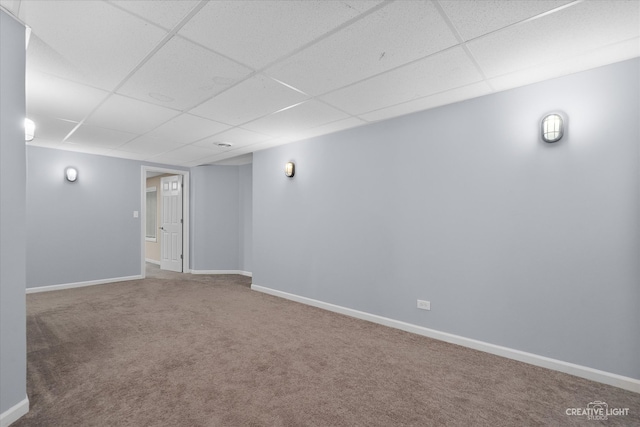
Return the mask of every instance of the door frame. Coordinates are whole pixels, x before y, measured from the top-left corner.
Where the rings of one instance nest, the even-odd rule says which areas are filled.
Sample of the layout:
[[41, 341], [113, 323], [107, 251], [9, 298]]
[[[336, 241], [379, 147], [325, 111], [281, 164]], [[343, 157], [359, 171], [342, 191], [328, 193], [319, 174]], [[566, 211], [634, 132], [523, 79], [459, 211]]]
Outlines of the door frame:
[[141, 257], [141, 273], [142, 279], [146, 277], [145, 245], [146, 237], [146, 180], [147, 172], [157, 172], [175, 175], [182, 175], [183, 187], [183, 198], [182, 202], [183, 206], [183, 273], [190, 273], [190, 251], [189, 234], [190, 226], [189, 222], [190, 217], [189, 213], [190, 199], [190, 175], [189, 171], [150, 166], [142, 165], [141, 170]]

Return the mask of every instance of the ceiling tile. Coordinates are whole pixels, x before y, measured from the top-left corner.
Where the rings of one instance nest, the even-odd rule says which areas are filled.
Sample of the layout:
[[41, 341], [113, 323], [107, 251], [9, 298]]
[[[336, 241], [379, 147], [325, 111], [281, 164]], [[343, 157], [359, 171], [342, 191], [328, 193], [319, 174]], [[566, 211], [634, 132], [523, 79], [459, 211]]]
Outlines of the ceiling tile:
[[[640, 2], [636, 1], [508, 1], [319, 1], [126, 1], [0, 1], [34, 29], [27, 53], [27, 112], [37, 125], [34, 145], [144, 160], [152, 156], [163, 163], [189, 166], [219, 160], [376, 121], [463, 100], [640, 56]], [[443, 22], [443, 11], [464, 38], [475, 63], [456, 42], [448, 25]], [[168, 30], [195, 12], [180, 34], [165, 40]], [[79, 123], [84, 123], [70, 138], [73, 143], [61, 142]], [[234, 143], [226, 150], [212, 144], [220, 140]], [[123, 94], [111, 94], [121, 82]], [[248, 69], [270, 66], [265, 73]], [[483, 81], [478, 64], [488, 79]], [[147, 63], [139, 62], [153, 52]], [[129, 81], [122, 80], [135, 70]]]
[[348, 117], [348, 115], [327, 105], [315, 100], [310, 100], [294, 107], [262, 118], [247, 124], [243, 125], [244, 128], [275, 137], [296, 138], [297, 134], [310, 128], [318, 126]]
[[[31, 75], [36, 72], [40, 72], [58, 76], [70, 81], [85, 83], [91, 80], [85, 77], [85, 73], [80, 68], [84, 68], [71, 63], [69, 60], [49, 46], [35, 34], [32, 32], [26, 54], [26, 67], [27, 75]], [[107, 85], [110, 89], [112, 85]]]
[[[294, 142], [295, 140], [287, 138], [274, 138], [274, 139], [260, 143], [254, 144], [245, 149], [251, 149], [251, 152], [254, 152], [287, 144]], [[237, 151], [239, 152], [243, 152], [242, 148]]]
[[195, 159], [197, 160], [187, 161], [171, 161], [173, 162], [172, 164], [176, 166], [187, 168], [190, 168], [198, 166], [202, 164], [199, 159]]
[[155, 162], [173, 164], [178, 164], [195, 161], [198, 159], [215, 155], [219, 150], [212, 149], [191, 145], [180, 147], [171, 151], [150, 158], [149, 160]]
[[118, 0], [110, 2], [113, 4], [137, 15], [167, 29], [171, 29], [183, 19], [200, 1], [195, 0], [183, 0], [175, 1], [166, 0], [162, 1], [152, 0], [138, 0], [134, 1], [128, 0]]
[[215, 164], [220, 165], [243, 165], [252, 163], [253, 159], [253, 149], [245, 147], [233, 149], [204, 158], [199, 159], [188, 166], [198, 166]]
[[225, 158], [215, 162], [215, 164], [220, 165], [243, 165], [252, 163], [253, 159], [253, 156], [251, 152], [243, 154], [237, 155], [234, 154], [232, 157], [225, 157]]
[[358, 118], [353, 117], [349, 117], [349, 118], [337, 121], [316, 127], [307, 130], [300, 133], [300, 137], [305, 139], [328, 134], [351, 128], [352, 128], [366, 124], [367, 122]]
[[83, 153], [90, 154], [102, 155], [111, 150], [106, 147], [99, 146], [93, 145], [77, 144], [66, 142], [59, 144], [58, 148], [63, 150]]
[[27, 73], [26, 86], [27, 115], [45, 115], [53, 113], [56, 118], [71, 120], [78, 122], [82, 120], [109, 95], [109, 92], [76, 83], [47, 74], [31, 71]]
[[53, 70], [48, 67], [46, 60], [29, 64], [30, 67], [38, 67], [39, 71], [54, 72], [62, 77], [93, 85], [110, 91], [167, 35], [165, 31], [104, 2], [92, 1], [33, 1], [21, 2], [20, 17], [32, 27], [33, 34], [37, 36], [50, 51], [48, 56], [54, 61]]
[[[223, 165], [225, 164], [224, 160], [233, 158], [239, 156], [235, 151], [230, 151], [232, 152], [223, 153], [201, 159], [198, 164], [193, 166], [201, 166], [214, 164]], [[247, 155], [248, 154], [241, 154], [240, 156]], [[246, 163], [252, 163], [250, 161]], [[228, 165], [230, 163], [225, 163]]]
[[36, 139], [26, 143], [27, 146], [34, 146], [48, 148], [61, 149], [62, 142], [36, 138]]
[[381, 1], [324, 1], [318, 0], [296, 1], [263, 1], [222, 1], [210, 2], [199, 12], [180, 30], [180, 34], [231, 58], [258, 69], [339, 26], [379, 3]]
[[233, 87], [190, 111], [190, 113], [233, 125], [239, 125], [300, 102], [308, 98], [308, 97], [269, 78], [261, 75], [257, 75]]
[[96, 112], [89, 117], [86, 121], [87, 124], [133, 133], [142, 134], [147, 132], [179, 114], [179, 112], [122, 96], [118, 95], [112, 95], [107, 101], [98, 108]]
[[231, 148], [222, 148], [219, 151], [212, 155], [204, 156], [194, 160], [189, 163], [184, 165], [191, 166], [197, 166], [201, 165], [210, 164], [218, 160], [225, 158], [229, 158], [237, 155], [236, 153], [243, 149]]
[[635, 38], [623, 42], [605, 46], [577, 56], [570, 56], [563, 60], [544, 64], [500, 76], [489, 80], [490, 83], [494, 89], [499, 91], [513, 88], [590, 69], [604, 65], [622, 61], [640, 56], [640, 38]]
[[104, 151], [104, 155], [114, 157], [140, 161], [152, 157], [148, 154], [135, 153], [131, 152], [116, 150], [110, 150], [105, 152]]
[[135, 138], [135, 134], [98, 127], [85, 125], [81, 125], [66, 141], [67, 143], [84, 145], [85, 146], [94, 146], [108, 148], [115, 148]]
[[431, 2], [417, 1], [399, 1], [382, 8], [310, 47], [266, 70], [266, 73], [296, 88], [313, 95], [319, 95], [426, 56], [457, 44], [457, 40], [442, 17]]
[[640, 36], [640, 2], [634, 1], [625, 2], [615, 1], [586, 1], [531, 21], [504, 30], [470, 42], [468, 46], [488, 77], [494, 77], [549, 62], [562, 60], [571, 55], [578, 55], [616, 42], [620, 42]]
[[491, 93], [492, 91], [488, 84], [483, 81], [477, 83], [443, 92], [433, 95], [417, 99], [389, 107], [363, 114], [359, 116], [368, 121], [375, 121], [387, 119], [452, 103], [473, 98]]
[[169, 140], [164, 139], [147, 135], [143, 135], [125, 144], [118, 147], [118, 150], [135, 153], [147, 153], [149, 156], [156, 155], [173, 150], [181, 146], [181, 145]]
[[529, 18], [569, 3], [574, 0], [520, 0], [516, 1], [494, 0], [440, 0], [440, 4], [449, 18], [464, 40], [469, 40]]
[[46, 140], [58, 142], [62, 142], [67, 135], [76, 127], [77, 123], [70, 121], [57, 119], [45, 114], [33, 114], [28, 117], [33, 120], [36, 126], [34, 140]]
[[271, 139], [271, 137], [240, 128], [234, 128], [229, 130], [195, 143], [194, 145], [206, 147], [215, 146], [216, 143], [223, 142], [231, 143], [233, 148], [238, 148]]
[[480, 81], [482, 77], [477, 70], [462, 48], [456, 47], [427, 58], [326, 95], [321, 98], [325, 101], [354, 115], [358, 115], [443, 91], [463, 86]]
[[179, 37], [174, 37], [152, 56], [117, 92], [148, 102], [177, 109], [184, 110], [192, 107], [220, 92], [249, 75], [251, 70], [184, 39]]
[[18, 16], [20, 4], [20, 0], [0, 0], [0, 5], [5, 8], [13, 14], [15, 15], [13, 16]]
[[149, 135], [175, 141], [185, 145], [198, 140], [221, 132], [229, 128], [231, 126], [188, 114], [182, 114], [153, 130]]

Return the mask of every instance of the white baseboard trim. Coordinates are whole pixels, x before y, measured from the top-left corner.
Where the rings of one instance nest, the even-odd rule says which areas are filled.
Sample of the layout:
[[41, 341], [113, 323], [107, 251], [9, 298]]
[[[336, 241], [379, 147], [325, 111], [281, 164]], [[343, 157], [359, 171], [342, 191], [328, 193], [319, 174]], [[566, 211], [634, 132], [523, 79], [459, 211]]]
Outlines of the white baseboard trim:
[[245, 276], [252, 277], [252, 273], [250, 272], [245, 271], [241, 270], [191, 270], [191, 274], [207, 274], [211, 275], [232, 274], [241, 275]]
[[23, 400], [18, 403], [5, 411], [0, 415], [0, 427], [7, 427], [29, 412], [29, 401], [27, 396]]
[[151, 263], [157, 265], [161, 265], [160, 261], [155, 260], [147, 258], [145, 258], [145, 262]]
[[537, 366], [561, 372], [628, 390], [633, 392], [640, 393], [640, 380], [579, 365], [526, 352], [452, 334], [435, 330], [412, 324], [356, 310], [273, 289], [252, 284], [250, 289], [334, 312], [409, 332], [500, 356]]
[[131, 276], [97, 280], [81, 282], [63, 284], [55, 285], [49, 285], [45, 286], [37, 287], [26, 288], [26, 294], [51, 291], [74, 288], [96, 285], [135, 280], [143, 279], [143, 275], [134, 275], [136, 276]]

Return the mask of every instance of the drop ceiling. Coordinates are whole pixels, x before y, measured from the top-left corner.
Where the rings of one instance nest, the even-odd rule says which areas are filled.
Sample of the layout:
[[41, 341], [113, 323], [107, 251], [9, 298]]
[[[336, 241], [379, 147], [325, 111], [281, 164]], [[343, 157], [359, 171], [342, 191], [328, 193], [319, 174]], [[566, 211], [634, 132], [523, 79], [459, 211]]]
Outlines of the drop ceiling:
[[[102, 1], [0, 0], [0, 5], [32, 29], [27, 52], [27, 114], [38, 126], [32, 145], [189, 167], [250, 158], [251, 152], [508, 89], [640, 56], [640, 1], [487, 0], [381, 1], [188, 1]], [[231, 147], [219, 147], [219, 142], [231, 143]]]

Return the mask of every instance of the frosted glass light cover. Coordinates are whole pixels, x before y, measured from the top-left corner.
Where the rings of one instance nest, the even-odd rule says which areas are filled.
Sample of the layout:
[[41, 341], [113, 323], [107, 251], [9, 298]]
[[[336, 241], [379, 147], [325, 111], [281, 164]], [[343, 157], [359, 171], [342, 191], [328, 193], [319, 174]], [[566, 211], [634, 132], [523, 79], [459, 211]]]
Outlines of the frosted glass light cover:
[[26, 117], [24, 121], [25, 135], [25, 141], [31, 141], [34, 139], [35, 133], [35, 123], [31, 120], [27, 118]]
[[553, 143], [559, 141], [562, 137], [564, 133], [564, 125], [562, 116], [556, 113], [552, 113], [545, 116], [542, 121], [542, 138], [545, 142], [549, 143]]
[[66, 179], [70, 182], [74, 182], [77, 180], [78, 174], [77, 169], [76, 169], [72, 167], [69, 167], [65, 169], [65, 173]]

